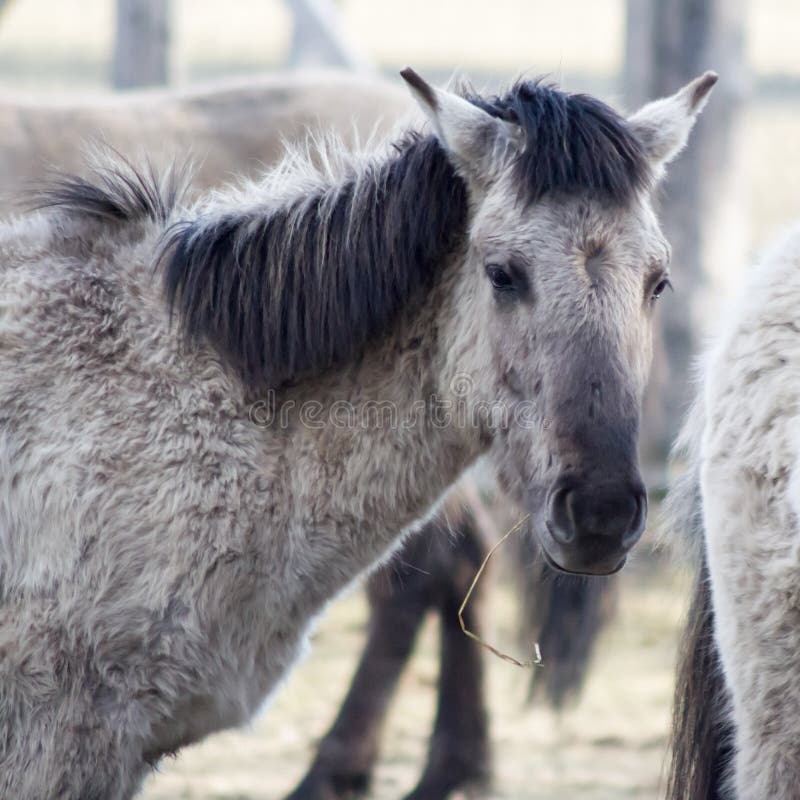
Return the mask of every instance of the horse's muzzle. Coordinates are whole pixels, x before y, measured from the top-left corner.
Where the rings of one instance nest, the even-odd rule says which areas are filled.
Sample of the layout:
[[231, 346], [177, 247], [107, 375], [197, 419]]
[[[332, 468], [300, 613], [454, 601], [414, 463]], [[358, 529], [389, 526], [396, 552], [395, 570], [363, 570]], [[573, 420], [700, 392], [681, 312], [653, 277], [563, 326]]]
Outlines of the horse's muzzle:
[[627, 554], [641, 536], [645, 528], [647, 513], [647, 498], [643, 483], [638, 476], [624, 481], [588, 481], [569, 474], [556, 480], [547, 495], [545, 523], [546, 531], [542, 537], [542, 545], [551, 565], [566, 572], [597, 575], [608, 574], [618, 571], [624, 564]]

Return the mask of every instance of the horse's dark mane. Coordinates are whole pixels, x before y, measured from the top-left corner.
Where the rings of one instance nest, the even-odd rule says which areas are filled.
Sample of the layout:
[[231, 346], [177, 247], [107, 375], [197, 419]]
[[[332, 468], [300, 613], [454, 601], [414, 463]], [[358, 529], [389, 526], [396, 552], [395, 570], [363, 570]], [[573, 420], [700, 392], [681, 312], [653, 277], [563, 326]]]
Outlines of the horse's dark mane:
[[465, 235], [467, 209], [466, 189], [434, 137], [412, 134], [396, 145], [397, 155], [336, 186], [303, 196], [295, 204], [267, 213], [257, 206], [251, 213], [234, 212], [199, 218], [172, 228], [166, 236], [163, 257], [166, 291], [170, 307], [178, 311], [189, 339], [208, 338], [238, 370], [249, 387], [276, 386], [298, 374], [322, 370], [357, 354], [371, 337], [380, 334], [413, 294], [432, 284], [438, 267]]
[[[436, 138], [412, 133], [397, 143], [392, 158], [362, 167], [341, 183], [304, 194], [285, 205], [254, 202], [250, 207], [207, 212], [167, 229], [160, 257], [170, 311], [177, 311], [188, 339], [209, 341], [252, 388], [273, 387], [304, 373], [318, 372], [357, 356], [371, 340], [387, 331], [396, 315], [435, 280], [437, 270], [466, 238], [468, 192]], [[641, 146], [622, 118], [594, 97], [567, 94], [537, 81], [524, 81], [499, 98], [467, 97], [492, 115], [521, 125], [526, 145], [514, 164], [522, 202], [534, 202], [548, 194], [583, 192], [600, 198], [605, 203], [624, 205], [650, 180], [650, 170]], [[98, 170], [93, 181], [67, 176], [38, 197], [38, 204], [115, 223], [144, 218], [167, 222], [177, 201], [177, 181], [159, 180], [152, 168], [139, 172], [128, 163]]]

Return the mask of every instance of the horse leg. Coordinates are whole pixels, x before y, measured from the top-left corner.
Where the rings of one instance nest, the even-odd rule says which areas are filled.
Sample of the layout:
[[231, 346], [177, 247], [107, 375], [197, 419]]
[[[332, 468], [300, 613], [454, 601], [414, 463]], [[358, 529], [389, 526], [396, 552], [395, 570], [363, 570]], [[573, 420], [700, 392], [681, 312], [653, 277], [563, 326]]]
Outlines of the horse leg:
[[[379, 745], [381, 726], [401, 672], [412, 651], [415, 637], [430, 603], [426, 572], [413, 573], [400, 580], [395, 572], [396, 566], [390, 564], [371, 577], [368, 588], [371, 609], [368, 640], [349, 690], [335, 721], [320, 743], [316, 756], [306, 775], [286, 800], [336, 800], [367, 792]], [[400, 551], [403, 558], [417, 546], [415, 540]]]
[[[458, 611], [477, 570], [485, 557], [486, 548], [471, 519], [466, 518], [459, 527], [460, 538], [453, 551], [452, 564], [447, 574], [447, 589], [442, 598], [439, 608], [441, 619], [441, 651], [437, 714], [426, 767], [416, 788], [407, 796], [406, 800], [443, 800], [453, 791], [468, 784], [482, 784], [488, 782], [490, 771], [490, 752], [488, 716], [485, 706], [483, 679], [484, 667], [481, 648], [476, 642], [464, 635], [458, 620]], [[464, 621], [469, 630], [478, 632], [483, 596], [479, 584], [475, 589], [464, 612]]]

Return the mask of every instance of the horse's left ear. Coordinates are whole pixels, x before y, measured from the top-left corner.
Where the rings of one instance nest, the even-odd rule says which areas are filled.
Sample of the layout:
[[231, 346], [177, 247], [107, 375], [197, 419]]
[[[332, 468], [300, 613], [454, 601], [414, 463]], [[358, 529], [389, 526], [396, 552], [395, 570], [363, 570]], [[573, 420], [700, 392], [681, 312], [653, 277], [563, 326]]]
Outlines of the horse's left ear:
[[519, 126], [493, 116], [456, 94], [433, 87], [409, 67], [399, 72], [408, 85], [415, 99], [431, 123], [435, 133], [450, 156], [455, 167], [470, 183], [484, 186], [491, 182], [523, 146], [524, 136]]
[[684, 86], [674, 95], [647, 104], [628, 119], [629, 124], [642, 143], [651, 162], [657, 171], [665, 166], [683, 149], [698, 115], [705, 105], [712, 89], [718, 79], [717, 73], [709, 71]]

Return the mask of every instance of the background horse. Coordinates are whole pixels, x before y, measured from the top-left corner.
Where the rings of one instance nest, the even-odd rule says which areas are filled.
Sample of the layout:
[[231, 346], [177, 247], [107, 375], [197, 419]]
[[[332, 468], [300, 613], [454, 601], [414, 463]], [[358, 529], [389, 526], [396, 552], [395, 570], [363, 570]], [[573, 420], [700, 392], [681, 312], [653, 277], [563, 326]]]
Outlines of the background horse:
[[750, 276], [705, 357], [700, 395], [682, 438], [681, 453], [689, 465], [685, 475], [672, 490], [668, 506], [671, 531], [688, 531], [697, 542], [699, 567], [682, 650], [675, 701], [672, 760], [668, 796], [673, 800], [796, 798], [800, 784], [800, 647], [798, 525], [800, 502], [797, 413], [800, 408], [800, 346], [798, 312], [800, 293], [800, 227], [777, 243]]
[[[380, 747], [382, 725], [402, 671], [411, 656], [417, 631], [430, 610], [439, 617], [441, 642], [437, 709], [425, 770], [407, 800], [443, 800], [455, 790], [472, 784], [487, 784], [490, 774], [489, 717], [484, 700], [484, 649], [462, 632], [457, 613], [490, 547], [513, 522], [506, 499], [499, 495], [487, 508], [468, 479], [451, 491], [437, 514], [397, 552], [390, 562], [371, 576], [368, 585], [370, 611], [368, 639], [350, 687], [333, 724], [317, 747], [313, 763], [288, 800], [330, 800], [364, 794], [368, 790]], [[531, 673], [530, 696], [542, 696], [557, 710], [580, 693], [598, 634], [612, 616], [616, 602], [617, 576], [587, 578], [559, 575], [544, 563], [532, 537], [521, 535], [508, 544], [523, 611], [522, 644], [529, 651], [534, 641], [541, 644], [545, 667]], [[468, 629], [481, 635], [486, 584], [478, 583], [463, 614]]]
[[[554, 567], [599, 575], [618, 570], [645, 527], [646, 500], [636, 460], [639, 407], [649, 363], [653, 304], [667, 283], [667, 248], [652, 212], [649, 193], [667, 162], [681, 149], [716, 77], [710, 74], [626, 120], [592, 98], [525, 81], [498, 98], [464, 97], [434, 89], [410, 70], [403, 72], [435, 133], [413, 135], [367, 157], [319, 149], [315, 161], [293, 154], [262, 181], [184, 206], [177, 173], [139, 173], [121, 163], [99, 166], [94, 179], [64, 178], [39, 199], [46, 212], [7, 223], [0, 231], [0, 531], [3, 660], [0, 664], [0, 789], [10, 797], [128, 798], [157, 759], [211, 732], [246, 720], [293, 664], [312, 618], [357, 574], [386, 553], [471, 462], [489, 452], [508, 492], [530, 512], [544, 555]], [[373, 412], [387, 403], [397, 423], [380, 425]]]
[[189, 154], [195, 164], [191, 189], [197, 192], [229, 182], [236, 176], [255, 178], [284, 155], [286, 142], [301, 142], [316, 130], [335, 131], [349, 147], [374, 135], [386, 135], [412, 107], [408, 94], [391, 82], [355, 73], [329, 71], [323, 72], [280, 73], [200, 86], [185, 90], [153, 89], [116, 94], [40, 96], [0, 92], [0, 209], [17, 210], [33, 180], [43, 180], [53, 169], [82, 175], [87, 171], [86, 142], [103, 141], [130, 159], [144, 152], [155, 162], [171, 160], [177, 154]]

